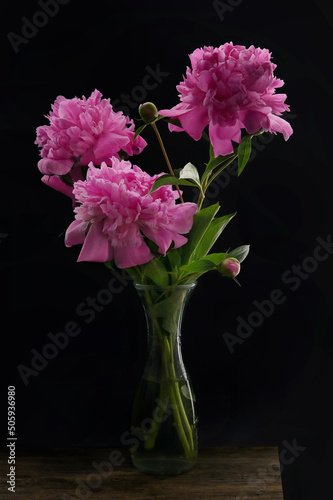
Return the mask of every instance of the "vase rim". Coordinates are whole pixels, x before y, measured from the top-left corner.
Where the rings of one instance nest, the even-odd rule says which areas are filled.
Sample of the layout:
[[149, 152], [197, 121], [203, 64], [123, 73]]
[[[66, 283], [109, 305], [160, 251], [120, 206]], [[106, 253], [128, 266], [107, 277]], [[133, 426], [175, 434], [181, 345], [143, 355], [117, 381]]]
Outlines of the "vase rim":
[[166, 289], [173, 290], [189, 290], [194, 289], [197, 284], [197, 282], [195, 282], [187, 284], [179, 284], [160, 286], [162, 285], [154, 285], [135, 283], [134, 281], [134, 287], [138, 290], [156, 290], [154, 291], [163, 290], [168, 290]]

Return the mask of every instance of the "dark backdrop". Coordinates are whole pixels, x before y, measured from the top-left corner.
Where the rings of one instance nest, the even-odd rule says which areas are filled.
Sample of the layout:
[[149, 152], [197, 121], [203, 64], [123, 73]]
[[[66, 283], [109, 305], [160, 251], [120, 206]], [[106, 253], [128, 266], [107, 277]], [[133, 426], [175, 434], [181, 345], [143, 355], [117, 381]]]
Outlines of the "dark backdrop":
[[[141, 373], [145, 349], [144, 316], [136, 293], [127, 281], [118, 277], [111, 303], [103, 292], [112, 276], [102, 264], [76, 263], [79, 248], [65, 249], [62, 234], [73, 218], [69, 199], [40, 183], [38, 146], [34, 145], [36, 126], [48, 123], [44, 117], [57, 95], [82, 97], [97, 88], [120, 109], [129, 109], [132, 118], [138, 118], [137, 104], [149, 99], [161, 108], [177, 104], [177, 86], [189, 62], [188, 56], [195, 48], [228, 42], [265, 47], [271, 50], [291, 106], [290, 121], [295, 132], [286, 144], [281, 135], [256, 142], [251, 161], [241, 176], [225, 175], [209, 194], [211, 200], [221, 201], [221, 213], [239, 212], [216, 247], [217, 252], [245, 243], [252, 246], [239, 277], [242, 287], [212, 274], [201, 278], [189, 304], [184, 321], [183, 355], [195, 389], [200, 419], [200, 445], [261, 445], [296, 442], [309, 450], [314, 442], [323, 455], [332, 431], [332, 265], [330, 241], [332, 231], [331, 116], [332, 111], [331, 66], [331, 45], [332, 15], [322, 0], [296, 4], [284, 0], [277, 3], [257, 1], [195, 2], [115, 2], [97, 0], [93, 3], [65, 0], [49, 15], [40, 16], [42, 2], [1, 2], [1, 188], [0, 234], [2, 363], [3, 403], [8, 385], [15, 385], [17, 396], [17, 435], [20, 446], [119, 446], [122, 434], [129, 429], [132, 397]], [[189, 161], [200, 167], [206, 159], [200, 145], [181, 134], [170, 134], [160, 125], [173, 163], [180, 167]], [[33, 368], [32, 358], [52, 342], [50, 335], [65, 331], [75, 333], [64, 348], [47, 352], [55, 359], [34, 361], [40, 366], [23, 379], [17, 367]], [[165, 169], [163, 159], [150, 130], [144, 135], [150, 145], [134, 162], [151, 173]], [[244, 341], [228, 348], [225, 332], [236, 335], [240, 321], [249, 325]], [[146, 74], [157, 71], [155, 89], [142, 91]], [[87, 303], [94, 298], [99, 308], [94, 310]], [[32, 20], [40, 26], [37, 30], [28, 23]], [[7, 37], [10, 32], [26, 39]], [[279, 296], [280, 303], [267, 302]]]

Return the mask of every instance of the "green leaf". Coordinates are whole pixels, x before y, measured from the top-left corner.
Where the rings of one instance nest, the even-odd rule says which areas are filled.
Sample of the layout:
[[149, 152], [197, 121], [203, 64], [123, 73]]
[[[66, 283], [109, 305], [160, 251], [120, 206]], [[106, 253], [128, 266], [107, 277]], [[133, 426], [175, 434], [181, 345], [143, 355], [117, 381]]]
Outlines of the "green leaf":
[[154, 122], [160, 121], [161, 120], [165, 118], [163, 115], [158, 115], [158, 116]]
[[236, 282], [237, 285], [241, 287], [241, 285], [239, 281], [234, 277], [235, 278], [232, 278], [234, 282]]
[[146, 123], [136, 129], [133, 140], [135, 140], [136, 137], [141, 134], [141, 133], [149, 123]]
[[158, 323], [166, 332], [173, 333], [177, 331], [179, 319], [179, 315], [183, 307], [183, 303], [184, 291], [179, 288], [172, 288], [166, 289], [163, 295], [165, 298], [161, 299], [161, 295], [159, 291], [155, 296], [154, 292], [150, 294], [152, 303], [151, 308], [152, 317], [155, 321], [159, 317]]
[[229, 256], [228, 255], [227, 253], [213, 253], [203, 257], [202, 258], [201, 260], [208, 260], [212, 262], [217, 266], [219, 264], [225, 259]]
[[161, 118], [166, 118], [166, 121], [171, 124], [179, 127], [182, 128], [182, 126], [180, 120], [176, 118], [171, 118], [163, 117]]
[[177, 272], [179, 268], [181, 265], [181, 257], [178, 251], [178, 249], [170, 249], [167, 253], [167, 257], [169, 261], [171, 269], [173, 272]]
[[216, 264], [213, 262], [207, 259], [202, 259], [204, 260], [198, 260], [191, 263], [187, 265], [181, 267], [180, 270], [182, 276], [193, 274], [198, 274], [200, 275], [206, 272], [216, 268]]
[[152, 304], [151, 307], [152, 316], [155, 318], [162, 318], [159, 322], [166, 332], [172, 333], [177, 330], [177, 325], [178, 315], [176, 297], [172, 294], [163, 300]]
[[73, 187], [73, 182], [70, 173], [66, 173], [68, 174], [59, 175], [60, 180], [64, 182], [67, 185]]
[[238, 148], [238, 176], [241, 174], [245, 167], [248, 161], [251, 154], [251, 140], [253, 136], [251, 135], [247, 135], [242, 139], [240, 144]]
[[154, 258], [145, 265], [144, 270], [144, 276], [149, 278], [155, 285], [160, 286], [165, 286], [169, 285], [169, 277], [168, 272], [162, 262], [158, 259]]
[[[137, 128], [135, 132], [133, 140], [135, 140], [136, 137], [141, 134], [141, 133], [147, 126], [151, 124], [152, 123], [144, 123], [144, 124]], [[155, 123], [160, 120], [164, 118], [162, 115], [160, 115], [152, 122]], [[141, 119], [140, 121], [142, 121]]]
[[168, 174], [163, 175], [158, 178], [153, 185], [149, 193], [149, 194], [164, 185], [182, 185], [196, 187], [201, 188], [200, 183], [200, 179], [199, 174], [195, 166], [191, 163], [187, 163], [183, 168], [174, 170], [174, 175]]
[[249, 252], [250, 246], [248, 245], [242, 245], [227, 253], [227, 258], [231, 257], [235, 258], [240, 262], [244, 261], [247, 256]]
[[142, 281], [142, 278], [140, 270], [140, 266], [133, 266], [125, 269], [128, 275], [132, 278], [134, 282], [139, 283], [143, 282]]
[[219, 203], [216, 203], [205, 208], [196, 213], [193, 218], [193, 223], [192, 227], [190, 231], [187, 235], [188, 240], [186, 244], [179, 249], [182, 259], [182, 265], [188, 264], [191, 260], [192, 255], [195, 251], [201, 240], [208, 228], [215, 215], [219, 209]]
[[202, 134], [201, 139], [203, 139], [210, 143], [210, 139], [208, 134], [207, 134], [205, 130], [203, 130]]
[[200, 179], [199, 174], [197, 169], [193, 164], [189, 162], [179, 171], [179, 178], [182, 179], [189, 179], [194, 181], [198, 184], [200, 185]]
[[236, 212], [234, 213], [217, 218], [212, 221], [197, 247], [194, 253], [194, 258], [198, 259], [208, 254], [208, 253], [214, 244], [221, 234], [224, 229], [232, 218], [236, 215]]
[[148, 194], [149, 194], [154, 191], [160, 187], [164, 185], [183, 185], [187, 186], [198, 187], [197, 183], [194, 181], [187, 179], [180, 179], [175, 176], [173, 176], [170, 174], [167, 174], [160, 176], [154, 183]]
[[[225, 155], [226, 156], [220, 155], [216, 158], [213, 155], [210, 160], [206, 166], [206, 168], [202, 175], [201, 182], [203, 185], [204, 180], [210, 175], [213, 170], [219, 166], [224, 163], [228, 166], [232, 159], [232, 161], [237, 157], [237, 153], [231, 153], [233, 154]], [[211, 155], [212, 153], [212, 148], [211, 150]]]
[[115, 268], [112, 262], [113, 261], [109, 261], [104, 263], [107, 268], [111, 270], [114, 270]]

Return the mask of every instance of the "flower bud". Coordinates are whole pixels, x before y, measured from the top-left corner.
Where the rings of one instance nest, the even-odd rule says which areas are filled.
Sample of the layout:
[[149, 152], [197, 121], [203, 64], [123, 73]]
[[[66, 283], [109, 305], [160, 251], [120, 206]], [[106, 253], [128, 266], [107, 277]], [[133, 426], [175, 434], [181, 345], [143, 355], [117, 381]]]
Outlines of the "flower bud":
[[150, 123], [154, 121], [158, 118], [158, 111], [155, 105], [151, 102], [147, 102], [145, 103], [140, 105], [138, 109], [141, 119], [146, 123]]
[[239, 274], [240, 270], [240, 264], [238, 260], [235, 258], [231, 257], [224, 260], [219, 264], [218, 269], [220, 273], [224, 276], [231, 278], [234, 278]]

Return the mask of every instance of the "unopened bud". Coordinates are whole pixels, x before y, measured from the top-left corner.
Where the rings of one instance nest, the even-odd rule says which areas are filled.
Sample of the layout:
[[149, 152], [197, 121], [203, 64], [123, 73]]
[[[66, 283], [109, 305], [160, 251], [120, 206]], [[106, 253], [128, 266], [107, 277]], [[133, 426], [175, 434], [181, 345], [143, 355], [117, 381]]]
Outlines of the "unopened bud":
[[218, 267], [219, 271], [222, 275], [230, 278], [234, 278], [239, 274], [240, 270], [240, 264], [238, 260], [235, 258], [231, 257], [224, 260], [220, 263]]
[[158, 118], [158, 111], [155, 105], [151, 102], [147, 102], [145, 103], [140, 105], [138, 109], [141, 119], [146, 123], [150, 123], [154, 121]]

